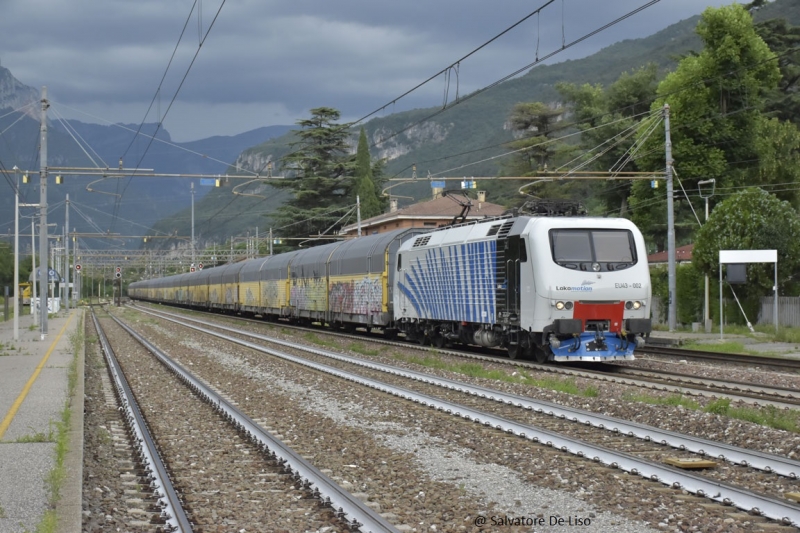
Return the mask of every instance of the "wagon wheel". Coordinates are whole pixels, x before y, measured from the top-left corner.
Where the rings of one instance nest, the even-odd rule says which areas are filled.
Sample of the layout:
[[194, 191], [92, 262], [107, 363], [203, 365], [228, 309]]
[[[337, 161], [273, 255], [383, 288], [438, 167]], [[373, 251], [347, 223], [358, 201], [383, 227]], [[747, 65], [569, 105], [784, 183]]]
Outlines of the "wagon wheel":
[[521, 353], [521, 349], [519, 345], [517, 344], [509, 344], [507, 349], [508, 353], [509, 359], [515, 360], [519, 357]]
[[547, 362], [549, 355], [546, 350], [546, 349], [539, 346], [533, 346], [533, 357], [536, 363], [542, 364]]
[[432, 344], [437, 348], [441, 348], [445, 347], [446, 343], [446, 340], [443, 335], [439, 334], [436, 334], [432, 339]]

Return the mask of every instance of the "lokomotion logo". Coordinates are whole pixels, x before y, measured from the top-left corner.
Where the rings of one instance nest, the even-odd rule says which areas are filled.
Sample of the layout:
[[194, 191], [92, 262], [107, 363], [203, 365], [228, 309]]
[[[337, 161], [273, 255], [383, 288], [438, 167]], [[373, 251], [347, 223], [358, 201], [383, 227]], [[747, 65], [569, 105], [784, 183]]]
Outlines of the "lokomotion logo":
[[595, 282], [587, 280], [584, 280], [580, 286], [556, 286], [556, 290], [561, 291], [589, 292], [590, 292], [594, 289], [591, 287]]

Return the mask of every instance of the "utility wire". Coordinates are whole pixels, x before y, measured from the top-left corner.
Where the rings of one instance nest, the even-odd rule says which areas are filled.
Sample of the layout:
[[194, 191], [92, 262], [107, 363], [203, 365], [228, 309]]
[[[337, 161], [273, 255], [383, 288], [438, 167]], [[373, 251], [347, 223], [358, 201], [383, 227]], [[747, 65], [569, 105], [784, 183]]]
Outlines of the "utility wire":
[[[146, 112], [138, 127], [136, 132], [132, 138], [130, 143], [123, 153], [121, 158], [125, 157], [140, 133], [143, 126], [152, 108], [154, 103], [159, 96], [165, 79], [177, 52], [179, 46], [190, 21], [196, 5], [197, 5], [197, 0], [195, 0], [185, 22], [177, 42], [157, 88]], [[161, 123], [161, 117], [158, 117], [158, 122]]]
[[[222, 0], [220, 5], [206, 32], [203, 36], [191, 61], [186, 71], [167, 108], [157, 125], [156, 131], [153, 136], [154, 138], [172, 107], [192, 68], [198, 56], [201, 49], [220, 14], [227, 0]], [[115, 203], [114, 218], [111, 225], [112, 230], [118, 213], [121, 200], [134, 175], [140, 166], [145, 156], [153, 142], [153, 138], [151, 137], [131, 176], [127, 180], [123, 189]]]

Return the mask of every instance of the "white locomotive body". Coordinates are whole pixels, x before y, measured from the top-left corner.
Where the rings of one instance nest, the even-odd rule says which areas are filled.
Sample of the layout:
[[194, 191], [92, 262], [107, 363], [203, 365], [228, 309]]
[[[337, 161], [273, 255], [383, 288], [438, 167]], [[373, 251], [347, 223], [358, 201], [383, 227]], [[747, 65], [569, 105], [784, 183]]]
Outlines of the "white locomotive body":
[[393, 295], [394, 318], [398, 328], [412, 339], [442, 345], [449, 342], [507, 347], [510, 357], [531, 356], [540, 361], [602, 361], [633, 358], [634, 348], [644, 345], [642, 335], [650, 331], [651, 286], [643, 237], [634, 224], [624, 219], [526, 216], [496, 219], [444, 228], [407, 240], [398, 250]]

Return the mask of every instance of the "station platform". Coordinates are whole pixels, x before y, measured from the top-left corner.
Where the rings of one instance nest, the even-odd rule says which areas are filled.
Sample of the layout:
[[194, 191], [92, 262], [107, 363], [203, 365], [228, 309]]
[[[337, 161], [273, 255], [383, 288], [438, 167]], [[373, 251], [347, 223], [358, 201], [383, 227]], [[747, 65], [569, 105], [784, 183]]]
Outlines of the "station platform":
[[[83, 375], [84, 345], [80, 343], [76, 352], [73, 342], [82, 323], [83, 309], [71, 309], [68, 314], [64, 310], [48, 318], [48, 333], [43, 337], [30, 314], [21, 314], [19, 321], [19, 340], [14, 340], [13, 318], [0, 323], [0, 531], [12, 533], [36, 531], [48, 510], [55, 510], [58, 533], [81, 532], [83, 432]], [[56, 463], [59, 425], [65, 408], [71, 409], [69, 431], [61, 441], [66, 442], [68, 450], [63, 460], [64, 474], [57, 501], [53, 502], [52, 477]], [[75, 368], [77, 378], [68, 399], [70, 367]]]

